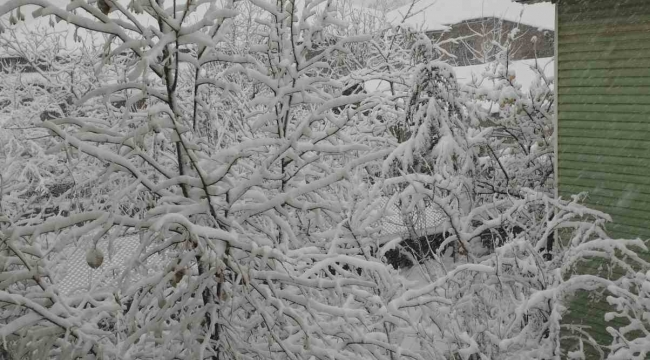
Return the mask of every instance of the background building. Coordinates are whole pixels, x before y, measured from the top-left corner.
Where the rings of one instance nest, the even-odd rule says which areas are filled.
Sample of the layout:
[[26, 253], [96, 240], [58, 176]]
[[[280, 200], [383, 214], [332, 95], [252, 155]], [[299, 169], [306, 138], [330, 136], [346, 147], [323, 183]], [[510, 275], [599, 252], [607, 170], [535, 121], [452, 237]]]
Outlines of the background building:
[[417, 2], [415, 6], [405, 5], [389, 13], [387, 17], [394, 24], [401, 24], [417, 30], [422, 30], [438, 41], [441, 47], [451, 55], [442, 58], [456, 66], [476, 65], [491, 62], [499, 51], [497, 44], [505, 44], [509, 35], [513, 35], [511, 47], [511, 60], [519, 60], [552, 57], [554, 49], [554, 8], [552, 4], [546, 3], [524, 6], [509, 0], [429, 0]]

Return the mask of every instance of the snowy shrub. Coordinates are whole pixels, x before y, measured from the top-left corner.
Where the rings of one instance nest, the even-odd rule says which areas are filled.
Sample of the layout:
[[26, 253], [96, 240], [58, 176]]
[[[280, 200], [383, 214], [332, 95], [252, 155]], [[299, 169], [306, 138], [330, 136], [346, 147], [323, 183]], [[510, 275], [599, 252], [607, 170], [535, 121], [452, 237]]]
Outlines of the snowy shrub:
[[[364, 34], [339, 19], [334, 1], [142, 1], [72, 1], [64, 10], [44, 0], [10, 0], [0, 5], [0, 14], [20, 20], [19, 8], [28, 4], [42, 7], [34, 15], [58, 18], [107, 38], [101, 46], [79, 53], [80, 61], [54, 64], [74, 76], [47, 80], [60, 86], [55, 95], [75, 94], [73, 106], [30, 124], [47, 137], [23, 142], [14, 132], [2, 135], [2, 180], [0, 210], [0, 340], [17, 358], [160, 359], [418, 359], [558, 358], [565, 298], [578, 291], [609, 285], [623, 317], [628, 315], [633, 294], [643, 295], [644, 279], [611, 281], [592, 276], [572, 276], [573, 269], [588, 256], [605, 258], [623, 267], [628, 260], [646, 266], [631, 250], [642, 242], [609, 240], [601, 227], [609, 217], [580, 205], [580, 196], [566, 202], [552, 197], [552, 93], [549, 80], [540, 76], [530, 93], [522, 93], [504, 55], [485, 75], [495, 87], [459, 86], [449, 65], [436, 61], [440, 49], [424, 36], [401, 29]], [[430, 260], [401, 273], [385, 263], [385, 256], [394, 243], [382, 240], [382, 223], [391, 204], [406, 209], [433, 207], [444, 214], [443, 233]], [[125, 233], [137, 234], [140, 242], [125, 267], [108, 269], [84, 292], [63, 293], [59, 282], [70, 248], [84, 247], [89, 266], [99, 268], [112, 257], [111, 241]], [[354, 85], [379, 80], [389, 84], [390, 91], [345, 91]], [[59, 182], [72, 186], [44, 197], [25, 194]], [[2, 96], [28, 97], [20, 89], [2, 85]], [[623, 328], [615, 354], [639, 350], [622, 345], [628, 331]], [[17, 102], [13, 109], [19, 114], [41, 111]], [[109, 243], [106, 253], [95, 246], [101, 239]], [[563, 235], [551, 244], [555, 231]]]
[[[410, 100], [392, 128], [399, 144], [384, 163], [384, 172], [391, 175], [386, 182], [394, 195], [395, 201], [407, 208], [417, 204], [438, 209], [445, 214], [445, 223], [437, 228], [444, 241], [434, 234], [428, 248], [420, 244], [432, 258], [416, 268], [415, 275], [429, 282], [446, 280], [444, 292], [454, 302], [453, 315], [436, 323], [442, 333], [448, 332], [447, 346], [463, 358], [555, 358], [561, 355], [560, 340], [580, 341], [563, 328], [574, 330], [573, 326], [559, 323], [567, 302], [579, 290], [609, 289], [614, 294], [631, 286], [625, 278], [612, 282], [597, 277], [574, 274], [582, 262], [595, 257], [604, 259], [609, 266], [622, 267], [634, 279], [634, 268], [644, 268], [648, 265], [634, 253], [645, 248], [641, 241], [609, 240], [602, 227], [609, 216], [579, 206], [582, 197], [578, 196], [569, 203], [553, 199], [553, 121], [554, 111], [553, 82], [536, 63], [534, 69], [537, 76], [526, 93], [511, 69], [507, 42], [495, 62], [487, 65], [483, 77], [464, 87], [458, 87], [452, 70], [445, 64], [431, 62], [418, 65], [414, 73]], [[423, 235], [415, 231], [403, 244], [412, 251], [414, 241]], [[620, 316], [627, 317], [630, 310], [620, 305], [629, 303], [619, 298]], [[629, 334], [639, 326], [633, 326], [615, 331]], [[623, 336], [618, 336], [617, 346], [625, 349]], [[449, 273], [455, 274], [453, 279], [443, 277]], [[631, 353], [619, 350], [623, 358]]]
[[620, 318], [627, 320], [627, 324], [620, 328], [607, 327], [607, 331], [611, 334], [613, 340], [610, 349], [611, 353], [608, 359], [646, 359], [650, 351], [650, 339], [647, 332], [650, 327], [650, 272], [637, 272], [635, 276], [621, 279], [618, 284], [610, 285], [606, 288], [613, 294], [607, 297], [607, 301], [614, 306], [614, 311], [606, 315], [606, 319]]
[[[354, 129], [370, 121], [365, 114], [379, 102], [363, 92], [340, 96], [348, 81], [331, 60], [344, 57], [351, 45], [370, 38], [366, 36], [337, 36], [321, 42], [327, 28], [342, 27], [330, 2], [308, 2], [298, 10], [290, 1], [273, 4], [263, 1], [218, 5], [217, 0], [195, 4], [134, 2], [105, 4], [102, 11], [84, 1], [73, 2], [64, 10], [43, 1], [31, 1], [44, 9], [35, 15], [59, 17], [88, 30], [109, 35], [98, 59], [89, 55], [93, 66], [88, 78], [93, 80], [75, 101], [84, 114], [55, 114], [38, 125], [56, 138], [37, 143], [50, 154], [29, 158], [67, 167], [64, 176], [74, 181], [74, 190], [84, 190], [79, 206], [68, 207], [67, 214], [45, 217], [43, 212], [64, 200], [66, 194], [38, 202], [43, 210], [27, 215], [18, 210], [8, 210], [2, 230], [2, 287], [0, 298], [3, 327], [0, 334], [20, 357], [185, 358], [269, 358], [281, 353], [290, 358], [337, 353], [352, 359], [368, 345], [340, 344], [340, 333], [364, 338], [351, 330], [367, 321], [362, 304], [374, 296], [376, 284], [352, 269], [366, 268], [390, 283], [395, 283], [382, 263], [360, 258], [346, 248], [358, 245], [344, 228], [349, 210], [337, 194], [353, 185], [348, 181], [366, 164], [379, 164], [389, 151], [373, 145], [387, 142]], [[139, 249], [118, 276], [118, 286], [100, 281], [84, 294], [66, 294], [58, 291], [59, 269], [69, 247], [115, 237], [126, 231], [141, 232]], [[247, 24], [245, 20], [234, 21], [241, 7], [255, 8], [253, 24], [245, 35], [254, 40], [245, 52], [237, 48], [239, 36], [228, 37], [229, 31]], [[4, 187], [3, 205], [15, 196], [15, 207], [28, 206], [13, 187]], [[0, 5], [0, 13], [16, 12], [23, 2], [10, 1]], [[89, 266], [99, 266], [100, 259], [92, 250], [87, 253]], [[375, 339], [381, 348], [393, 349], [396, 344]], [[12, 175], [11, 183], [25, 179], [25, 174]], [[59, 174], [49, 173], [42, 181], [55, 180]], [[153, 265], [149, 260], [152, 256], [163, 260]], [[67, 85], [80, 83], [69, 78]]]

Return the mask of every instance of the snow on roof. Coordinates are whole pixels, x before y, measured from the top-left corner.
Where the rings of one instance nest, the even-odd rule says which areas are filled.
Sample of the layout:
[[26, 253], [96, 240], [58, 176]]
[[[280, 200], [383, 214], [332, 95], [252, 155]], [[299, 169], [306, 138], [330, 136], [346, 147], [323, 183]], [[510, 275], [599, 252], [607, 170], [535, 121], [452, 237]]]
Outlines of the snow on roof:
[[[521, 85], [522, 92], [528, 92], [536, 77], [536, 74], [532, 67], [534, 67], [536, 62], [543, 70], [546, 77], [550, 78], [554, 77], [555, 62], [553, 57], [548, 58], [530, 59], [514, 61], [510, 63], [509, 70], [515, 74], [515, 82]], [[454, 68], [458, 82], [466, 85], [470, 84], [474, 80], [484, 88], [493, 89], [495, 85], [493, 81], [488, 79], [483, 75], [487, 70], [488, 64], [474, 65]], [[501, 111], [499, 104], [487, 101], [482, 104], [493, 114]]]
[[[555, 65], [554, 58], [548, 58], [532, 59], [512, 61], [510, 64], [510, 70], [516, 74], [516, 82], [522, 85], [522, 89], [525, 93], [529, 89], [536, 75], [534, 70], [530, 67], [534, 66], [536, 61], [544, 71], [546, 76], [552, 78], [554, 74]], [[484, 64], [480, 65], [476, 65], [460, 67], [454, 67], [454, 69], [458, 82], [462, 84], [470, 84], [473, 78], [480, 79], [485, 78], [482, 75], [486, 70], [489, 65]], [[492, 85], [488, 82], [484, 81], [481, 85], [492, 87]]]
[[[423, 235], [430, 235], [436, 232], [438, 227], [444, 222], [445, 218], [444, 213], [431, 206], [427, 206], [423, 212], [414, 211], [410, 213], [404, 214], [397, 205], [393, 205], [388, 215], [382, 218], [381, 227], [381, 238], [387, 240], [392, 240], [399, 237], [406, 239], [409, 235], [409, 229], [405, 223], [405, 218], [409, 218], [410, 222], [418, 227], [415, 230]], [[382, 207], [388, 203], [388, 197], [382, 200]]]
[[[138, 234], [130, 234], [114, 239], [111, 247], [114, 251], [109, 251], [109, 241], [105, 239], [98, 241], [97, 248], [104, 254], [104, 259], [100, 268], [92, 269], [87, 263], [86, 254], [93, 245], [90, 241], [80, 242], [79, 246], [71, 246], [66, 249], [69, 253], [64, 262], [57, 268], [56, 273], [61, 274], [54, 279], [60, 294], [67, 295], [73, 295], [85, 292], [108, 285], [117, 285], [117, 280], [122, 274], [127, 264], [140, 245], [140, 238]], [[404, 216], [397, 206], [393, 206], [388, 216], [384, 217], [381, 223], [381, 238], [389, 241], [398, 238], [406, 239], [409, 233], [404, 221], [405, 216], [409, 216], [413, 222], [418, 224], [417, 232], [431, 234], [444, 220], [443, 213], [431, 207], [426, 208], [424, 215], [414, 212]], [[148, 266], [161, 266], [163, 259], [157, 255], [153, 255], [148, 262]], [[138, 273], [129, 274], [131, 282], [141, 277]], [[382, 206], [389, 202], [386, 197]]]
[[[88, 264], [86, 260], [86, 255], [88, 250], [92, 245], [89, 241], [85, 242], [77, 247], [68, 247], [71, 253], [62, 265], [62, 276], [58, 277], [56, 283], [60, 293], [66, 295], [70, 295], [91, 290], [101, 284], [107, 285], [110, 284], [114, 285], [129, 261], [140, 245], [140, 241], [138, 233], [125, 236], [119, 237], [114, 240], [112, 245], [113, 251], [109, 251], [109, 241], [105, 239], [98, 241], [97, 248], [104, 254], [104, 259], [101, 266], [96, 269], [92, 269]], [[160, 257], [155, 257], [154, 262], [160, 261]], [[132, 279], [137, 278], [137, 274], [133, 274]]]
[[[494, 17], [528, 25], [542, 29], [553, 30], [555, 26], [555, 6], [550, 3], [540, 3], [529, 5], [518, 4], [512, 0], [424, 0], [417, 3], [413, 8], [410, 13], [415, 15], [406, 20], [404, 23], [419, 30], [446, 30], [448, 26], [469, 20], [487, 17]], [[396, 25], [400, 23], [409, 11], [411, 5], [405, 5], [387, 14], [389, 21]]]

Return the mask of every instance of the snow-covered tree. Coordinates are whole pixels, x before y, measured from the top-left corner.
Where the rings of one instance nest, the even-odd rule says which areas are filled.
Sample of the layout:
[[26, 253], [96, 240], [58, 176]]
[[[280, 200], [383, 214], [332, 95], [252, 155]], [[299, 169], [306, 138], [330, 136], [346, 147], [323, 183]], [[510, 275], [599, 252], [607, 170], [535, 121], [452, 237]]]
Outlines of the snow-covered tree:
[[[83, 184], [89, 204], [47, 219], [6, 216], [3, 228], [3, 263], [8, 289], [2, 293], [3, 336], [14, 342], [21, 356], [69, 357], [93, 355], [111, 358], [224, 357], [269, 358], [280, 352], [292, 358], [303, 352], [321, 355], [335, 350], [330, 342], [341, 332], [350, 332], [345, 316], [362, 319], [357, 303], [345, 304], [348, 287], [361, 298], [372, 297], [372, 284], [355, 273], [350, 279], [322, 278], [322, 268], [368, 264], [388, 278], [385, 267], [341, 253], [330, 242], [337, 224], [345, 224], [345, 208], [336, 195], [358, 167], [382, 160], [389, 150], [375, 151], [368, 141], [347, 131], [364, 123], [361, 110], [352, 110], [349, 105], [363, 103], [360, 108], [374, 107], [367, 94], [340, 95], [344, 84], [331, 76], [329, 60], [345, 53], [347, 45], [364, 40], [365, 36], [322, 38], [326, 28], [344, 25], [335, 18], [331, 3], [307, 2], [300, 9], [291, 2], [251, 1], [248, 6], [257, 7], [256, 32], [245, 34], [260, 40], [244, 53], [235, 50], [239, 36], [227, 37], [237, 11], [234, 4], [136, 1], [128, 3], [105, 1], [98, 7], [79, 0], [62, 9], [43, 1], [10, 1], [1, 6], [0, 13], [15, 12], [21, 4], [40, 5], [40, 16], [54, 15], [88, 31], [106, 34], [108, 39], [95, 66], [96, 81], [76, 102], [85, 114], [58, 114], [55, 119], [43, 119], [42, 126], [59, 139], [50, 150], [60, 161], [72, 163], [69, 177], [90, 172]], [[109, 282], [94, 284], [90, 292], [70, 297], [58, 292], [55, 270], [67, 247], [77, 242], [95, 244], [103, 238], [113, 238], [128, 229], [141, 233], [140, 247], [116, 286]], [[97, 267], [108, 255], [91, 246], [88, 252], [88, 266]], [[153, 256], [162, 259], [160, 269], [147, 260]], [[355, 349], [343, 349], [344, 357], [354, 357]]]
[[[581, 206], [579, 196], [566, 202], [552, 197], [552, 80], [542, 75], [525, 94], [509, 69], [507, 56], [500, 57], [486, 76], [495, 87], [459, 86], [451, 66], [438, 61], [441, 49], [424, 36], [401, 28], [348, 26], [333, 1], [101, 0], [74, 0], [64, 10], [45, 0], [10, 0], [0, 5], [0, 14], [22, 19], [22, 6], [37, 5], [35, 16], [51, 16], [106, 38], [98, 49], [93, 41], [86, 50], [72, 50], [73, 61], [51, 57], [54, 70], [41, 74], [54, 89], [38, 93], [38, 104], [22, 102], [33, 85], [3, 82], [1, 95], [13, 127], [24, 121], [45, 138], [25, 140], [21, 132], [2, 132], [0, 182], [0, 339], [19, 358], [401, 359], [559, 358], [564, 299], [577, 291], [609, 285], [621, 304], [631, 283], [571, 273], [586, 256], [607, 258], [618, 266], [647, 266], [631, 249], [645, 246], [639, 241], [610, 240], [602, 228], [608, 216]], [[430, 207], [443, 214], [443, 239], [429, 260], [406, 274], [386, 264], [385, 254], [399, 242], [382, 240], [382, 222], [395, 203], [403, 209]], [[88, 266], [104, 272], [87, 290], [63, 294], [59, 282], [71, 248], [85, 248]], [[125, 233], [138, 233], [139, 244], [125, 268], [101, 268], [112, 255], [113, 240]], [[349, 91], [350, 85], [386, 81], [389, 91]], [[61, 192], [52, 192], [46, 184], [72, 184]], [[36, 203], [43, 211], [28, 212]], [[107, 241], [107, 252], [97, 245]]]

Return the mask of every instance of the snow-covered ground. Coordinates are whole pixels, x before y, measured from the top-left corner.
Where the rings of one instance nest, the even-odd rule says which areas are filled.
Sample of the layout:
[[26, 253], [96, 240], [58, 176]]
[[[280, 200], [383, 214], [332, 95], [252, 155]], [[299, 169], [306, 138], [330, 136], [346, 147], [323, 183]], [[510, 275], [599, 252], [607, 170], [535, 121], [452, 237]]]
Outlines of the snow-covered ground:
[[[523, 91], [529, 89], [531, 84], [535, 77], [535, 73], [531, 68], [537, 62], [544, 70], [545, 75], [550, 78], [554, 78], [555, 63], [553, 57], [547, 58], [520, 60], [511, 62], [509, 71], [515, 72], [515, 82], [521, 85]], [[461, 85], [468, 84], [475, 79], [483, 86], [488, 87], [492, 86], [489, 79], [485, 79], [484, 75], [490, 65], [484, 64], [453, 68], [458, 80]], [[365, 89], [369, 92], [375, 92], [388, 91], [390, 88], [388, 82], [379, 80], [371, 80], [365, 82]]]
[[[524, 91], [528, 89], [535, 78], [535, 73], [531, 68], [537, 62], [544, 71], [545, 75], [551, 79], [554, 75], [555, 63], [554, 58], [550, 58], [532, 59], [513, 61], [510, 65], [509, 71], [513, 71], [515, 75], [515, 82], [521, 85]], [[464, 84], [471, 83], [474, 78], [480, 81], [485, 77], [483, 75], [486, 71], [488, 65], [481, 64], [483, 65], [478, 65], [459, 67], [454, 68], [459, 83]], [[490, 86], [490, 80], [483, 80], [481, 85]]]

